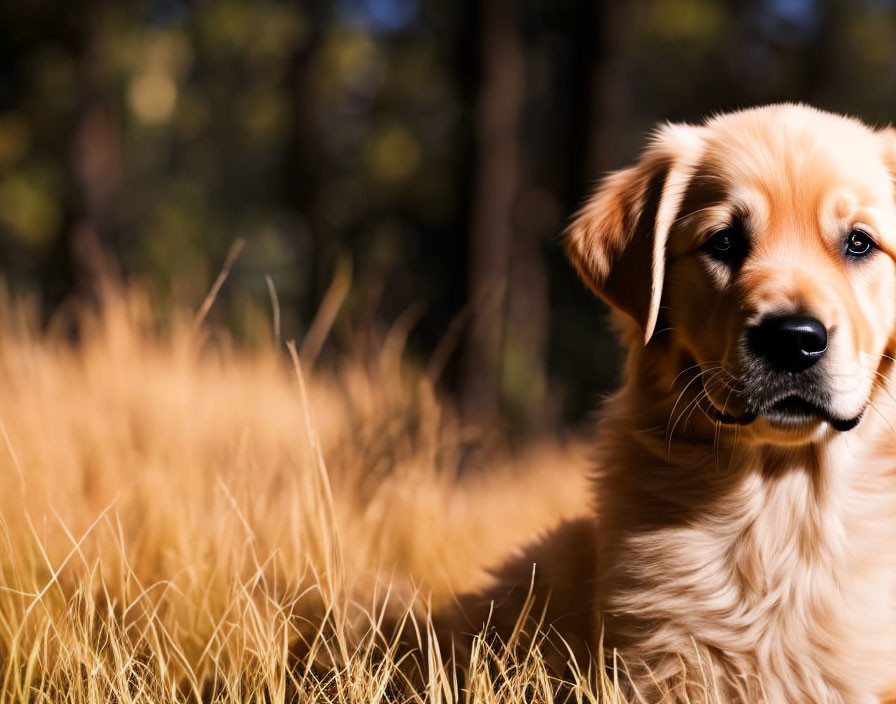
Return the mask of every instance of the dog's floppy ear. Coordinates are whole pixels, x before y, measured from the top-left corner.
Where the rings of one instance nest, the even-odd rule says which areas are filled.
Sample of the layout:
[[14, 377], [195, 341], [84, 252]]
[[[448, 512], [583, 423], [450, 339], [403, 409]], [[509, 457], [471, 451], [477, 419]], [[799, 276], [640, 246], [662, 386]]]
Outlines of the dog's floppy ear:
[[688, 183], [699, 150], [701, 128], [682, 125], [668, 125], [660, 129], [637, 165], [607, 176], [577, 216], [565, 235], [567, 254], [588, 286], [613, 306], [631, 316], [642, 328], [645, 345], [652, 336], [658, 316], [664, 276], [666, 240]]

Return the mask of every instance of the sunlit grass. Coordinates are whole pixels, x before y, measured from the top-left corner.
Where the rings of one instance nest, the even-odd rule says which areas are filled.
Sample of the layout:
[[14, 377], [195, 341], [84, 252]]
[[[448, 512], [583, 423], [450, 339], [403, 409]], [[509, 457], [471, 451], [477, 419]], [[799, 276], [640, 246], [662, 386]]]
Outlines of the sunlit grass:
[[[79, 311], [80, 341], [37, 329], [21, 303], [0, 307], [0, 702], [371, 702], [546, 702], [558, 694], [558, 684], [541, 659], [538, 639], [521, 651], [478, 639], [463, 678], [444, 665], [427, 616], [461, 592], [486, 583], [486, 569], [559, 521], [583, 513], [587, 502], [586, 451], [576, 444], [547, 443], [496, 458], [486, 471], [457, 472], [478, 433], [462, 426], [425, 377], [402, 359], [400, 340], [390, 339], [376, 353], [346, 359], [334, 369], [307, 369], [289, 349], [240, 350], [187, 314], [159, 331], [144, 296], [110, 289], [100, 312]], [[614, 685], [588, 663], [573, 663], [564, 694], [574, 701], [607, 701]]]

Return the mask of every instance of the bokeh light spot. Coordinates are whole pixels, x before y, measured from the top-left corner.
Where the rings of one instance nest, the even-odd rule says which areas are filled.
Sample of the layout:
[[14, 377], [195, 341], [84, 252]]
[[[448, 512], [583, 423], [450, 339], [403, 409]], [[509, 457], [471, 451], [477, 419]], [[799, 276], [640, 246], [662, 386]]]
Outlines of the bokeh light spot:
[[0, 117], [0, 167], [13, 164], [23, 157], [28, 151], [30, 144], [30, 132], [26, 123], [16, 115], [8, 114]]
[[406, 128], [399, 126], [393, 126], [384, 130], [374, 138], [370, 147], [369, 158], [372, 169], [377, 176], [387, 181], [398, 181], [407, 177], [417, 168], [420, 158], [420, 148], [416, 139]]
[[138, 76], [131, 84], [128, 95], [129, 103], [131, 108], [140, 121], [149, 124], [160, 124], [168, 121], [173, 113], [177, 99], [177, 87], [171, 77], [166, 74], [156, 71], [151, 71]]
[[61, 222], [61, 213], [53, 197], [33, 181], [18, 174], [0, 181], [0, 221], [7, 227], [20, 243], [32, 247], [40, 247], [52, 241], [58, 230]]

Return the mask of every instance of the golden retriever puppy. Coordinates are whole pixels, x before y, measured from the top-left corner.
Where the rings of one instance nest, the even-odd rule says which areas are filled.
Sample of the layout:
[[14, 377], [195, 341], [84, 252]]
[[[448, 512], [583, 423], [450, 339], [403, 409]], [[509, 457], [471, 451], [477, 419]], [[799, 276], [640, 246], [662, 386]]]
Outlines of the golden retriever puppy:
[[596, 446], [595, 517], [565, 526], [499, 572], [494, 591], [462, 599], [449, 624], [456, 631], [475, 630], [487, 614], [500, 634], [508, 633], [525, 597], [535, 563], [535, 608], [569, 641], [577, 658], [594, 657], [602, 635], [604, 653], [616, 648], [627, 666], [628, 687], [649, 702], [878, 702], [896, 680], [896, 415], [892, 378], [896, 345], [896, 133], [800, 105], [786, 104], [746, 110], [712, 118], [701, 125], [661, 126], [637, 164], [607, 177], [573, 223], [566, 239], [567, 252], [585, 282], [614, 308], [628, 354], [623, 388], [604, 404]]

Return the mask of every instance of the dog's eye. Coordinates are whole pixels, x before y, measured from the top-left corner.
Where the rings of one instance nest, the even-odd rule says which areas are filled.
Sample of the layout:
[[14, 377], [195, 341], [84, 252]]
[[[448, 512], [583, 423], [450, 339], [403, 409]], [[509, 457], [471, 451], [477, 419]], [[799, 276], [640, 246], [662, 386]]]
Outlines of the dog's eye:
[[710, 248], [714, 251], [721, 253], [729, 251], [732, 246], [732, 238], [729, 231], [723, 231], [715, 234], [709, 241]]
[[714, 234], [702, 245], [701, 250], [717, 261], [731, 264], [742, 259], [745, 253], [745, 242], [739, 228], [732, 226], [719, 231]]
[[851, 231], [847, 237], [846, 248], [846, 255], [853, 257], [862, 257], [868, 254], [874, 249], [875, 245], [871, 237], [866, 233], [861, 230], [856, 229]]

